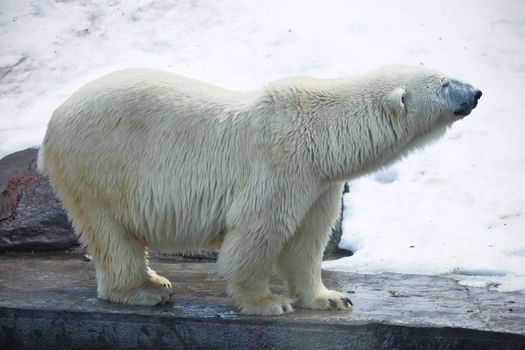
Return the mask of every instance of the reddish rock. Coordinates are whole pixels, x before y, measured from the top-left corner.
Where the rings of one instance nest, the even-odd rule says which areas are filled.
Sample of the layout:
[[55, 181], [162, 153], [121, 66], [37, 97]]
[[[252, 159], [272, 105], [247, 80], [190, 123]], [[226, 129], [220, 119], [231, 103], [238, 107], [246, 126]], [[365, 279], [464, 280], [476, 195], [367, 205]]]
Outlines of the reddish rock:
[[0, 251], [29, 251], [62, 250], [79, 244], [69, 222], [66, 214], [51, 188], [47, 179], [36, 172], [37, 149], [27, 149], [9, 155], [0, 160]]

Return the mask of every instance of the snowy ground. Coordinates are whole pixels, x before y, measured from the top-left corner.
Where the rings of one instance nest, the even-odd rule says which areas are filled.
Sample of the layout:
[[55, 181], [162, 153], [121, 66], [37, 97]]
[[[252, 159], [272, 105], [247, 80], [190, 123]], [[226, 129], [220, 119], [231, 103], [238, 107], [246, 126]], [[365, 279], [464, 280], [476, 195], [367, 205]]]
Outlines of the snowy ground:
[[325, 263], [325, 268], [371, 273], [383, 271], [451, 275], [465, 283], [509, 290], [525, 290], [525, 122], [522, 102], [525, 98], [525, 3], [518, 1], [368, 1], [231, 1], [53, 1], [1, 0], [0, 8], [0, 157], [14, 151], [39, 144], [52, 111], [76, 88], [95, 77], [118, 68], [136, 66], [161, 68], [232, 88], [243, 89], [256, 88], [268, 80], [295, 75], [308, 75], [320, 78], [347, 76], [392, 63], [413, 63], [432, 67], [469, 82], [484, 91], [481, 102], [473, 114], [455, 125], [443, 140], [383, 171], [350, 183], [350, 193], [345, 196], [344, 236], [341, 245], [356, 251], [353, 257]]

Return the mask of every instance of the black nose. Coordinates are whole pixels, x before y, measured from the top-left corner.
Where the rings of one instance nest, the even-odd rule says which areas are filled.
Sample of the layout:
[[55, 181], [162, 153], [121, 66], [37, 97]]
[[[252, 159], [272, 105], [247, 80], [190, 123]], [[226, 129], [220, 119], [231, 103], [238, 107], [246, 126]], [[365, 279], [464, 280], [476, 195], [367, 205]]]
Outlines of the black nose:
[[477, 100], [479, 100], [482, 95], [482, 91], [478, 90], [477, 90], [475, 94], [476, 101]]

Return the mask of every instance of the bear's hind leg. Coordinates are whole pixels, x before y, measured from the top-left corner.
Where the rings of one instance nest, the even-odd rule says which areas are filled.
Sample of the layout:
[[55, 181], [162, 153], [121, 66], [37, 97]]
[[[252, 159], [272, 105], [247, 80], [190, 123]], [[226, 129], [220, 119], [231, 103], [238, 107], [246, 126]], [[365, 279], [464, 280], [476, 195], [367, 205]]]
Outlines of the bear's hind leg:
[[347, 310], [352, 308], [352, 301], [343, 293], [327, 289], [324, 284], [321, 277], [321, 266], [324, 249], [328, 241], [332, 226], [339, 212], [341, 187], [333, 184], [330, 189], [319, 197], [308, 213], [295, 234], [285, 245], [277, 261], [277, 269], [286, 282], [290, 296], [298, 299], [298, 306], [305, 308], [322, 310], [327, 309], [334, 309]]
[[[46, 166], [52, 186], [67, 212], [76, 232], [80, 234], [79, 239], [87, 247], [95, 265], [97, 280], [97, 294], [100, 299], [120, 303], [143, 305], [152, 305], [166, 302], [172, 293], [170, 281], [158, 275], [148, 267], [145, 244], [118, 222], [113, 219], [118, 216], [109, 214], [110, 209], [117, 210], [100, 204], [112, 203], [107, 198], [105, 199], [97, 186], [91, 186], [85, 177], [80, 181], [74, 174], [85, 174], [84, 168], [75, 162], [65, 162], [66, 157], [60, 158], [48, 146], [45, 153], [46, 157]], [[69, 176], [73, 178], [70, 182]]]
[[82, 239], [88, 245], [88, 249], [93, 258], [96, 269], [98, 297], [103, 300], [118, 303], [138, 305], [154, 305], [166, 303], [172, 294], [171, 283], [165, 278], [157, 275], [147, 264], [146, 248], [144, 244], [117, 224], [110, 224], [112, 219], [106, 218], [102, 221], [99, 217], [99, 222], [104, 222], [94, 231], [83, 229]]

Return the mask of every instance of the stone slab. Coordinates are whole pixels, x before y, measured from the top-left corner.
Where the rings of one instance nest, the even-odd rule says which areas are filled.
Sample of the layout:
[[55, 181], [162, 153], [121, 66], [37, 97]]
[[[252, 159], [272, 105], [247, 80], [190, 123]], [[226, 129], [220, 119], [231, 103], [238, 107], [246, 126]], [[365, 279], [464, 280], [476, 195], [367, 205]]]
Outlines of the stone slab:
[[[349, 293], [354, 303], [354, 310], [350, 312], [297, 310], [292, 314], [276, 317], [256, 317], [239, 315], [224, 291], [225, 283], [216, 275], [214, 263], [172, 261], [168, 259], [156, 259], [151, 266], [160, 274], [170, 279], [176, 291], [171, 304], [154, 307], [128, 306], [104, 303], [96, 298], [95, 274], [92, 265], [77, 254], [5, 254], [0, 254], [0, 344], [7, 349], [25, 348], [54, 349], [70, 348], [161, 349], [165, 348], [186, 349], [202, 348], [241, 349], [511, 349], [525, 349], [525, 293], [502, 293], [482, 288], [467, 288], [450, 279], [433, 276], [391, 274], [364, 275], [324, 271], [323, 276], [327, 286]], [[283, 287], [275, 279], [271, 287], [276, 292], [283, 292]]]

